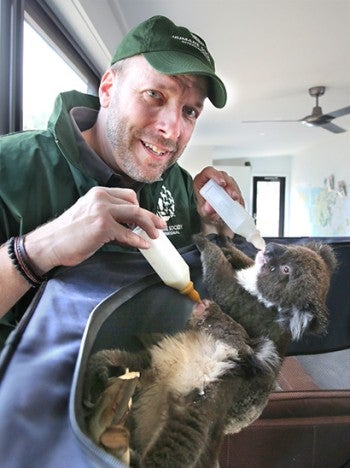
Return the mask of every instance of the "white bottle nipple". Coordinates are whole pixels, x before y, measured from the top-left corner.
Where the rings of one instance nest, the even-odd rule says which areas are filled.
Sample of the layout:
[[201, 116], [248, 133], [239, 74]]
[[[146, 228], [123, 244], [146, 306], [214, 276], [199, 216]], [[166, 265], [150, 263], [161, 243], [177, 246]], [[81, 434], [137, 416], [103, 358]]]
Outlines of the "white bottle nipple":
[[253, 244], [258, 250], [264, 250], [266, 245], [265, 241], [261, 236], [258, 230], [254, 232], [254, 233], [247, 237], [247, 240]]

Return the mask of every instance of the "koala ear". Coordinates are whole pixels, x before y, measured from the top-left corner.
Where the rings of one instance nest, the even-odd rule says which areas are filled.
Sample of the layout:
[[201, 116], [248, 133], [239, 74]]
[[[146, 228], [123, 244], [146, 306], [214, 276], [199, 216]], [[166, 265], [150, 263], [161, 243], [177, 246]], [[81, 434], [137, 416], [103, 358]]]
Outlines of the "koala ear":
[[330, 273], [333, 273], [337, 267], [337, 259], [335, 254], [333, 250], [329, 245], [325, 244], [321, 244], [319, 247], [319, 253], [323, 259], [329, 269]]
[[326, 265], [329, 270], [329, 273], [332, 274], [336, 268], [337, 266], [337, 260], [334, 251], [330, 245], [314, 242], [312, 242], [305, 245], [305, 246], [314, 251], [321, 256]]

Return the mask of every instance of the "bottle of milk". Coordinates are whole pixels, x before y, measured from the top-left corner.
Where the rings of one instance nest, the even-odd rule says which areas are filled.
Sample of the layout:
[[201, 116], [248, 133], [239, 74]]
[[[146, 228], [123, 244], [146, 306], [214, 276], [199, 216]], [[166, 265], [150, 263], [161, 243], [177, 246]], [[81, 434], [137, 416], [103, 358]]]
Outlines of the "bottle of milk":
[[265, 242], [256, 226], [252, 217], [239, 203], [231, 198], [225, 190], [212, 179], [204, 185], [200, 191], [200, 193], [219, 215], [232, 231], [244, 237], [258, 249], [262, 251], [265, 247]]
[[179, 290], [179, 292], [186, 295], [195, 302], [200, 302], [200, 297], [198, 292], [194, 289], [194, 285], [190, 278], [190, 272], [189, 267], [182, 257], [163, 231], [159, 230], [159, 236], [155, 239], [151, 239], [144, 230], [139, 227], [137, 227], [132, 231], [150, 243], [150, 249], [139, 249], [140, 251], [165, 284]]

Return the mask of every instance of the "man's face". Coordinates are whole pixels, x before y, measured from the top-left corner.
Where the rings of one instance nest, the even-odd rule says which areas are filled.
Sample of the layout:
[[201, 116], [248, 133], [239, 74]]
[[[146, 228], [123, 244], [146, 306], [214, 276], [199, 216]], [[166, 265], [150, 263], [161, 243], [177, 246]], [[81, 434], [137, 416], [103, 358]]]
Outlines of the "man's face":
[[137, 56], [127, 60], [120, 72], [113, 71], [109, 80], [113, 81], [106, 104], [101, 106], [107, 114], [105, 120], [105, 135], [106, 139], [102, 156], [107, 164], [113, 169], [118, 168], [135, 180], [145, 182], [152, 182], [159, 179], [164, 171], [178, 159], [183, 152], [192, 134], [197, 119], [202, 111], [204, 100], [207, 94], [206, 82], [204, 77], [189, 75], [172, 76], [161, 74], [151, 67], [143, 56]]

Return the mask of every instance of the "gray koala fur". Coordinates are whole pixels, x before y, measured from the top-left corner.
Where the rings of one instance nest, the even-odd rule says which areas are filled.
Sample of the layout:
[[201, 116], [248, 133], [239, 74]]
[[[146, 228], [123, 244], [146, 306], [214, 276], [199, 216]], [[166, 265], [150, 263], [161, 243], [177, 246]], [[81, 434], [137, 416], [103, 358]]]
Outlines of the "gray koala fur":
[[300, 338], [305, 331], [320, 333], [325, 331], [327, 320], [326, 298], [332, 273], [337, 263], [330, 246], [315, 244], [304, 246], [284, 246], [268, 243], [264, 253], [258, 252], [255, 261], [229, 243], [222, 249], [201, 235], [197, 235], [195, 241], [201, 253], [204, 283], [211, 298], [195, 305], [184, 331], [164, 338], [144, 352], [134, 353], [118, 350], [103, 350], [91, 357], [86, 383], [86, 398], [93, 403], [97, 401], [112, 371], [129, 369], [142, 372], [128, 424], [131, 431], [131, 447], [140, 455], [134, 466], [158, 468], [209, 468], [217, 466], [223, 434], [238, 432], [259, 417], [275, 384], [285, 352], [291, 340]]

